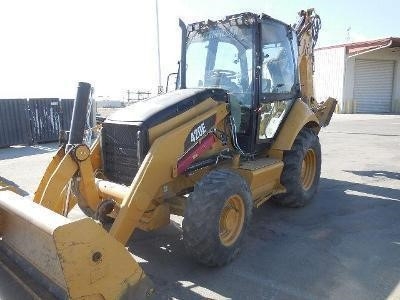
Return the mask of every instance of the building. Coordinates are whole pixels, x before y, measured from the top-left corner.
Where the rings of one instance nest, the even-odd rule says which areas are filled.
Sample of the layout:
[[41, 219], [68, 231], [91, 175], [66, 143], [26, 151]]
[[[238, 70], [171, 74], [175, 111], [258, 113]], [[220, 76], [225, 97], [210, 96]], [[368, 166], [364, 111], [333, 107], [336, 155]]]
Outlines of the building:
[[96, 104], [97, 108], [119, 108], [124, 107], [123, 101], [119, 100], [101, 99], [96, 99]]
[[342, 113], [400, 113], [400, 38], [395, 38], [391, 37], [383, 39], [324, 47], [315, 50], [315, 65], [314, 82], [316, 99], [320, 102], [330, 96], [336, 98], [338, 102], [337, 112]]

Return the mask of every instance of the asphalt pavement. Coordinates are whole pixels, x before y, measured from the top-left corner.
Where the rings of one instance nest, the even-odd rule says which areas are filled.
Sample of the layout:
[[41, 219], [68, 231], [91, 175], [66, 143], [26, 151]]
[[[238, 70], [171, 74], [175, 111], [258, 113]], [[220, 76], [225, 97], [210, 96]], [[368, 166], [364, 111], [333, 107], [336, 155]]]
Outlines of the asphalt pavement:
[[[149, 233], [136, 232], [129, 243], [129, 248], [137, 258], [144, 270], [156, 284], [156, 298], [163, 299], [228, 299], [400, 299], [400, 116], [382, 115], [334, 115], [330, 126], [322, 130], [320, 137], [322, 148], [322, 169], [319, 190], [313, 201], [306, 207], [299, 209], [289, 209], [267, 204], [254, 211], [249, 231], [240, 255], [230, 264], [222, 268], [208, 268], [194, 263], [185, 253], [181, 237], [180, 218], [175, 216], [169, 227]], [[0, 175], [12, 181], [28, 193], [33, 192], [56, 148], [56, 143], [26, 147], [14, 147], [0, 150]], [[0, 299], [21, 299], [22, 293], [4, 271], [0, 271]]]

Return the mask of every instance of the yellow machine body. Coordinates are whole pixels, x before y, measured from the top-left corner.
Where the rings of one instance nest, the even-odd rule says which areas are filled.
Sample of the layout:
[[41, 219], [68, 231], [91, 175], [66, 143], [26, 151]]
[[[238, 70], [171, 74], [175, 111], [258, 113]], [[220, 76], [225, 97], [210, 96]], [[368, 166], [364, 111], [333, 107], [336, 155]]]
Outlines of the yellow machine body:
[[[141, 123], [147, 134], [143, 140], [139, 138], [142, 133], [137, 131], [137, 142], [148, 147], [141, 158], [141, 148], [137, 144], [138, 167], [128, 185], [110, 180], [104, 172], [105, 138], [101, 132], [94, 143], [89, 147], [82, 143], [61, 146], [48, 166], [32, 200], [14, 194], [11, 188], [0, 185], [0, 246], [16, 255], [21, 262], [34, 267], [36, 273], [50, 281], [57, 297], [75, 299], [137, 299], [151, 297], [153, 290], [152, 284], [125, 245], [136, 228], [147, 231], [153, 230], [169, 224], [171, 214], [184, 215], [189, 196], [198, 182], [215, 170], [228, 170], [244, 179], [253, 200], [252, 206], [258, 207], [272, 197], [287, 192], [282, 180], [285, 153], [292, 148], [300, 132], [307, 127], [317, 135], [321, 127], [328, 124], [336, 104], [334, 98], [315, 108], [303, 99], [293, 99], [293, 103], [270, 146], [252, 156], [243, 157], [235, 143], [235, 137], [231, 128], [234, 105], [227, 100], [218, 100], [213, 90], [203, 92], [182, 90], [158, 97], [153, 107], [157, 109], [172, 98], [186, 99], [190, 93], [191, 101], [172, 101], [171, 108], [160, 114], [161, 121], [154, 122], [154, 114]], [[238, 217], [243, 224], [244, 215], [237, 216], [229, 207], [224, 209], [222, 220], [229, 229]], [[76, 204], [88, 217], [73, 220], [67, 216]], [[114, 220], [108, 231], [101, 223], [101, 217], [109, 217]], [[115, 121], [116, 126], [136, 126], [138, 120], [129, 120], [124, 123]], [[240, 197], [234, 194], [226, 203], [240, 204]], [[300, 74], [310, 72], [309, 65], [305, 71], [300, 64]], [[230, 245], [231, 239], [224, 239], [226, 245]], [[306, 97], [313, 88], [309, 85]], [[162, 114], [172, 114], [168, 118]], [[105, 206], [111, 203], [111, 209]]]

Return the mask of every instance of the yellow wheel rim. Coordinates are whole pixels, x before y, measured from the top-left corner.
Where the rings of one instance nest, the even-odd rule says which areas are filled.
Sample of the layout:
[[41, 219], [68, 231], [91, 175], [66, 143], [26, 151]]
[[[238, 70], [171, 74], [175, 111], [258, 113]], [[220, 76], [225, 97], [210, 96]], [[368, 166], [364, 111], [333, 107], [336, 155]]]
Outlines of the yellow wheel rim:
[[301, 175], [301, 180], [303, 188], [306, 191], [310, 189], [312, 187], [314, 180], [316, 172], [316, 157], [315, 153], [313, 149], [308, 149], [304, 158], [302, 162]]
[[245, 216], [245, 208], [244, 203], [241, 197], [236, 194], [227, 199], [225, 203], [220, 216], [219, 227], [219, 235], [221, 243], [225, 246], [231, 246], [239, 237], [243, 227]]

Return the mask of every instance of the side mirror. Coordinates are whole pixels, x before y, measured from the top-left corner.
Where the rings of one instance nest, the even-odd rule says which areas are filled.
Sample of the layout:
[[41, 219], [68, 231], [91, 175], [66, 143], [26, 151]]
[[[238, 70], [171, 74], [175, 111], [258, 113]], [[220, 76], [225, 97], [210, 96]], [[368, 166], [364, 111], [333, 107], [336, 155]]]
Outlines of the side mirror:
[[166, 88], [165, 92], [168, 93], [170, 91], [176, 90], [177, 88], [178, 73], [176, 72], [174, 73], [170, 73], [167, 77]]

